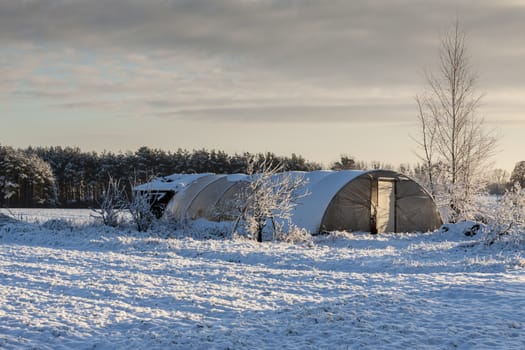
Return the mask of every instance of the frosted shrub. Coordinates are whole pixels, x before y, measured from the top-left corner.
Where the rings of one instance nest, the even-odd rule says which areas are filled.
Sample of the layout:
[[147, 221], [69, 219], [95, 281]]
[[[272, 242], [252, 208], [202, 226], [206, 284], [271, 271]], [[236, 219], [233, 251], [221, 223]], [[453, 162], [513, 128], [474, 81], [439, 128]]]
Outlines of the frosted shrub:
[[132, 222], [135, 226], [139, 232], [141, 232], [149, 230], [155, 220], [155, 217], [152, 210], [152, 206], [150, 198], [147, 192], [136, 191], [127, 205], [127, 208], [131, 214], [131, 218]]
[[96, 213], [95, 217], [100, 217], [104, 225], [114, 227], [118, 226], [120, 214], [126, 206], [126, 198], [124, 190], [119, 181], [121, 180], [115, 179], [110, 176], [107, 184], [103, 189], [103, 193], [98, 205], [100, 207], [92, 210]]
[[42, 224], [42, 227], [46, 229], [55, 231], [72, 230], [74, 227], [70, 221], [61, 219], [52, 219], [47, 221]]
[[512, 189], [507, 191], [494, 208], [491, 214], [488, 218], [488, 222], [485, 231], [485, 242], [489, 245], [503, 239], [512, 241], [517, 244], [521, 244], [525, 237], [525, 217], [524, 213], [525, 205], [525, 192], [517, 182]]
[[274, 235], [282, 233], [282, 229], [290, 228], [291, 216], [293, 211], [296, 206], [299, 199], [310, 194], [304, 189], [308, 179], [298, 174], [286, 173], [281, 173], [282, 168], [281, 164], [274, 165], [267, 159], [263, 159], [262, 164], [257, 164], [253, 159], [248, 162], [248, 173], [250, 176], [247, 186], [238, 199], [239, 208], [235, 211], [239, 213], [233, 229], [235, 235], [240, 226], [259, 242], [262, 242], [262, 237], [267, 228], [268, 223], [271, 223]]
[[471, 220], [485, 222], [486, 210], [483, 206], [484, 202], [481, 198], [485, 197], [484, 187], [484, 183], [480, 181], [478, 182], [473, 182], [467, 190], [465, 184], [459, 183], [436, 186], [436, 190], [435, 201], [445, 222], [454, 223]]
[[312, 236], [308, 231], [303, 228], [300, 228], [292, 224], [287, 230], [278, 230], [274, 235], [274, 239], [280, 241], [291, 243], [308, 243], [313, 241]]
[[187, 236], [191, 237], [195, 239], [218, 239], [231, 238], [232, 228], [233, 223], [229, 221], [216, 222], [201, 218], [202, 219], [188, 221], [186, 225], [179, 230], [187, 237]]

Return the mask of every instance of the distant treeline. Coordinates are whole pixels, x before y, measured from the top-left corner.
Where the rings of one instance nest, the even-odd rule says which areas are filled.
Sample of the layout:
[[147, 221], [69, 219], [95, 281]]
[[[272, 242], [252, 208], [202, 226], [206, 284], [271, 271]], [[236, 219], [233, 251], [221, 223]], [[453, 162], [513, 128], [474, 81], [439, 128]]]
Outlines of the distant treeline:
[[243, 173], [247, 171], [248, 158], [265, 159], [275, 163], [280, 163], [285, 171], [297, 170], [306, 171], [320, 169], [321, 165], [306, 161], [303, 157], [293, 154], [289, 157], [281, 157], [272, 153], [262, 154], [252, 154], [248, 153], [229, 155], [222, 151], [201, 149], [190, 151], [183, 149], [172, 152], [144, 147], [139, 148], [136, 152], [119, 153], [105, 152], [101, 153], [91, 152], [84, 152], [75, 147], [42, 147], [19, 149], [0, 145], [0, 207], [36, 207], [40, 206], [61, 207], [91, 207], [96, 206], [110, 177], [120, 180], [130, 192], [131, 183], [143, 183], [154, 177], [178, 173]]
[[[75, 147], [32, 147], [20, 149], [0, 145], [0, 207], [73, 207], [84, 208], [97, 206], [110, 177], [120, 181], [130, 193], [132, 184], [144, 183], [155, 177], [178, 173], [201, 173], [208, 172], [222, 174], [246, 173], [249, 159], [253, 158], [261, 162], [266, 159], [274, 164], [281, 164], [284, 171], [309, 171], [321, 169], [321, 164], [307, 161], [300, 155], [278, 156], [273, 153], [259, 154], [246, 153], [230, 155], [223, 151], [201, 149], [189, 151], [183, 148], [173, 152], [143, 147], [134, 152], [119, 153], [105, 152], [84, 152]], [[402, 164], [396, 167], [377, 161], [368, 162], [360, 161], [349, 155], [342, 155], [339, 160], [328, 166], [333, 170], [358, 169], [387, 169], [396, 170], [411, 177], [425, 185], [424, 170], [421, 165]], [[517, 163], [509, 179], [509, 173], [497, 168], [489, 180], [487, 189], [489, 193], [500, 194], [512, 183], [517, 182], [525, 186], [525, 161]]]

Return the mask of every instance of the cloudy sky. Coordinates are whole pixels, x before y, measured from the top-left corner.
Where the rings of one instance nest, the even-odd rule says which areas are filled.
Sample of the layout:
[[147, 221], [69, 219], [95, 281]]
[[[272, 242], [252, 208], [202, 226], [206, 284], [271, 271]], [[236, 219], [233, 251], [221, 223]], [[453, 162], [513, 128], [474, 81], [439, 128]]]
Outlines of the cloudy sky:
[[417, 134], [414, 97], [425, 88], [424, 71], [435, 68], [440, 38], [458, 17], [468, 36], [472, 66], [478, 74], [478, 91], [484, 95], [479, 113], [484, 117], [488, 128], [497, 128], [502, 137], [495, 165], [511, 171], [516, 162], [525, 158], [525, 0], [422, 1], [400, 0], [343, 1], [275, 0], [0, 0], [0, 144], [22, 147], [33, 145], [62, 145], [79, 146], [84, 150], [134, 150], [143, 145], [171, 150], [179, 148], [212, 148], [235, 152], [272, 151], [280, 155], [300, 154], [311, 160], [329, 164], [343, 154], [350, 154], [361, 160], [377, 160], [395, 164], [415, 161], [416, 146], [409, 136]]

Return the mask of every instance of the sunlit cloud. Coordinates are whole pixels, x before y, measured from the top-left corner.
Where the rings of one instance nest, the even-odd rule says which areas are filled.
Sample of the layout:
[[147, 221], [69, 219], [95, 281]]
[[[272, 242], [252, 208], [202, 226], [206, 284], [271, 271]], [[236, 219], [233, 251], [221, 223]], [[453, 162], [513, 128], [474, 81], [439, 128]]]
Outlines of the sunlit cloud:
[[[161, 0], [141, 1], [114, 0], [102, 1], [40, 0], [36, 1], [0, 1], [0, 100], [9, 101], [11, 110], [30, 102], [43, 107], [41, 114], [51, 116], [58, 110], [65, 114], [98, 115], [123, 121], [127, 118], [154, 123], [187, 123], [248, 124], [352, 124], [385, 126], [410, 124], [415, 114], [413, 97], [425, 87], [424, 70], [436, 68], [439, 37], [458, 16], [468, 33], [473, 67], [479, 74], [479, 91], [485, 95], [481, 111], [489, 122], [504, 120], [519, 123], [525, 94], [525, 9], [522, 1], [431, 1], [399, 0], [352, 1], [340, 0], [316, 1], [254, 1], [232, 0], [198, 1]], [[17, 124], [16, 113], [12, 112], [12, 126]]]

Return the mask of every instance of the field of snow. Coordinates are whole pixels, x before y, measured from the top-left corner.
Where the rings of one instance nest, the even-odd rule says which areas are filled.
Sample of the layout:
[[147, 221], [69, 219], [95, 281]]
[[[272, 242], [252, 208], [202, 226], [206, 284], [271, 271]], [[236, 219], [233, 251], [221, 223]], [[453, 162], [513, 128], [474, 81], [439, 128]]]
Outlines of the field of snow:
[[[200, 239], [184, 237], [181, 232], [157, 231], [145, 234], [129, 229], [113, 229], [91, 224], [90, 211], [20, 211], [16, 213], [17, 222], [0, 218], [0, 349], [334, 349], [525, 349], [525, 269], [524, 246], [494, 244], [491, 248], [478, 243], [479, 237], [466, 237], [453, 229], [445, 233], [372, 235], [360, 233], [339, 233], [315, 238], [311, 243], [291, 244], [275, 242], [258, 243], [240, 239]], [[44, 222], [61, 217], [61, 222]]]

